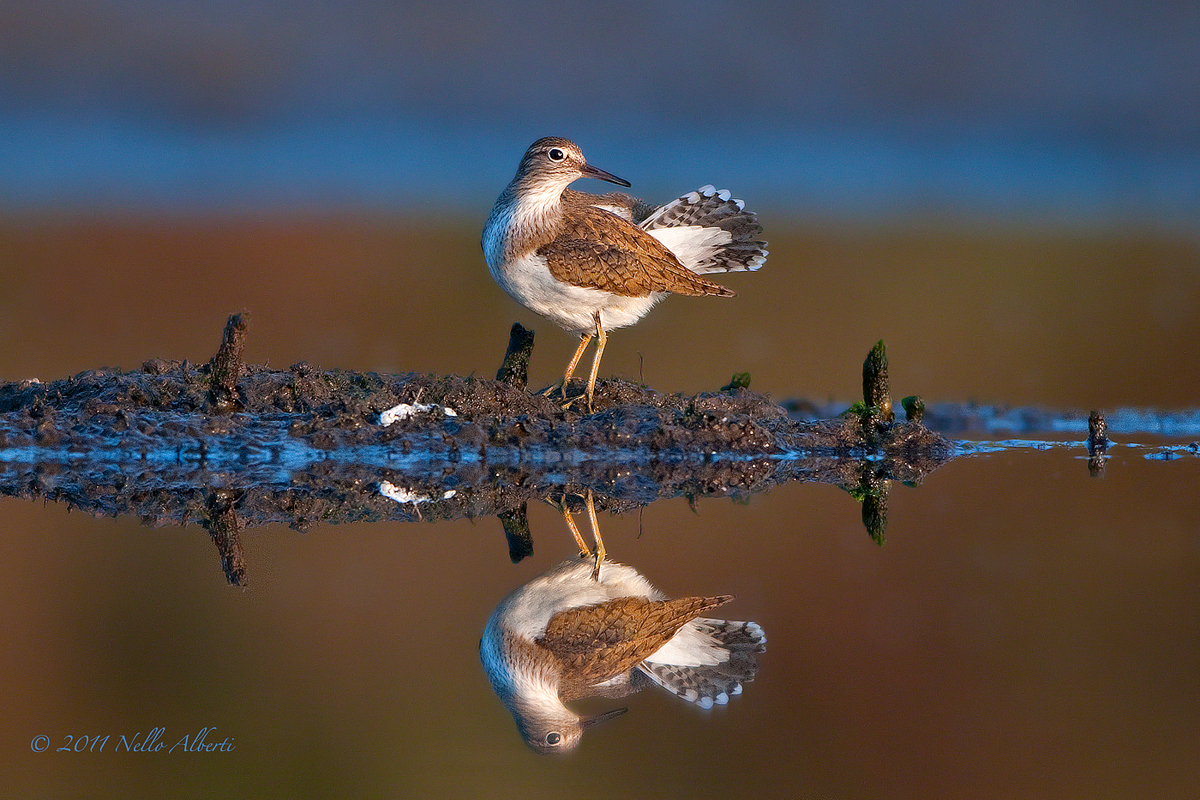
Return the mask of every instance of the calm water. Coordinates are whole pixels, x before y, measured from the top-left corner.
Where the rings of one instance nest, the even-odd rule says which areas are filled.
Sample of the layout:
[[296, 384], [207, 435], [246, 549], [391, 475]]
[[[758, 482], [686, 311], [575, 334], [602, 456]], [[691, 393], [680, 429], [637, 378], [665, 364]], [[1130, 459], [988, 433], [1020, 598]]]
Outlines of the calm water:
[[[547, 505], [529, 509], [536, 554], [514, 567], [498, 520], [253, 529], [243, 534], [250, 588], [228, 588], [208, 534], [200, 527], [151, 529], [130, 518], [93, 518], [59, 506], [0, 498], [5, 533], [0, 678], [9, 691], [0, 764], [17, 796], [168, 795], [562, 796], [720, 796], [790, 792], [813, 797], [1186, 797], [1194, 787], [1200, 750], [1200, 527], [1194, 517], [1200, 458], [1148, 459], [1144, 450], [1114, 448], [1103, 478], [1090, 477], [1082, 448], [1012, 448], [953, 460], [915, 488], [892, 486], [886, 546], [876, 546], [864, 532], [857, 502], [833, 486], [790, 484], [742, 503], [670, 500], [601, 521], [611, 558], [634, 566], [668, 594], [736, 594], [727, 616], [760, 622], [770, 640], [758, 678], [726, 707], [705, 712], [659, 691], [581, 705], [590, 710], [628, 704], [630, 713], [590, 732], [573, 758], [547, 759], [528, 752], [480, 669], [476, 647], [487, 616], [503, 596], [574, 549], [560, 515]], [[977, 400], [1071, 408], [1194, 407], [1198, 361], [1191, 355], [1200, 309], [1200, 262], [1194, 242], [1140, 233], [1112, 235], [876, 231], [782, 231], [772, 238], [772, 261], [725, 305], [671, 299], [638, 327], [612, 336], [604, 368], [672, 391], [711, 389], [743, 370], [777, 397], [854, 398], [864, 350], [881, 335], [888, 340], [895, 396], [919, 392], [931, 402]], [[2, 243], [13, 265], [0, 288], [2, 377], [50, 379], [104, 364], [132, 367], [149, 357], [208, 358], [229, 311], [250, 310], [249, 361], [388, 370], [495, 371], [513, 318], [533, 324], [486, 280], [472, 228], [441, 231], [424, 243], [397, 221], [307, 219], [168, 224], [28, 223], [6, 227]], [[540, 325], [533, 378], [548, 381], [572, 349], [569, 338]], [[161, 752], [114, 752], [119, 742], [163, 727]], [[230, 752], [166, 752], [204, 728]], [[103, 752], [55, 752], [80, 737], [109, 736]], [[1112, 428], [1114, 440], [1158, 445], [1165, 441]], [[48, 752], [32, 751], [36, 736], [48, 736]]]
[[[530, 510], [536, 555], [513, 567], [498, 521], [318, 527], [306, 535], [273, 527], [244, 534], [251, 584], [245, 591], [227, 587], [204, 529], [148, 529], [131, 519], [97, 519], [11, 499], [2, 504], [7, 526], [3, 668], [10, 695], [5, 761], [19, 795], [67, 795], [127, 786], [144, 795], [223, 786], [233, 795], [281, 796], [324, 789], [353, 794], [468, 796], [483, 791], [551, 797], [559, 781], [570, 781], [577, 796], [610, 796], [613, 788], [677, 796], [728, 796], [728, 781], [753, 791], [795, 789], [808, 796], [1186, 796], [1200, 742], [1196, 587], [1200, 572], [1200, 540], [1192, 510], [1200, 463], [1195, 457], [1166, 462], [1116, 451], [1102, 480], [1091, 478], [1077, 453], [1031, 450], [960, 459], [938, 470], [920, 488], [893, 487], [887, 545], [879, 548], [864, 534], [856, 502], [832, 486], [788, 485], [744, 504], [702, 500], [695, 513], [680, 499], [601, 521], [612, 558], [632, 564], [670, 594], [733, 593], [728, 616], [759, 621], [770, 638], [759, 677], [726, 707], [705, 712], [656, 690], [621, 700], [582, 703], [587, 710], [628, 704], [630, 713], [590, 732], [573, 758], [547, 759], [528, 752], [480, 669], [475, 649], [484, 622], [499, 598], [570, 553], [573, 545], [558, 513], [547, 505]], [[226, 753], [116, 753], [117, 742], [161, 725], [168, 748], [205, 726], [236, 748]], [[104, 753], [54, 752], [75, 737], [111, 736]], [[30, 751], [37, 735], [50, 736], [50, 752]], [[714, 779], [714, 763], [738, 767]]]

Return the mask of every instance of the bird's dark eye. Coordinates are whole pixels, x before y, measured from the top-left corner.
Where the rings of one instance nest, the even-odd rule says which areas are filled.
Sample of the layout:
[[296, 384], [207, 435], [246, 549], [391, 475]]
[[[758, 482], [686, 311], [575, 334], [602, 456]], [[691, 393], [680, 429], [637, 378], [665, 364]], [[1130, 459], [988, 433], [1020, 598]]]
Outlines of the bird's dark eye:
[[562, 161], [565, 157], [565, 152], [559, 148], [551, 148], [547, 154], [551, 161]]
[[551, 732], [546, 735], [545, 740], [546, 744], [553, 746], [559, 744], [562, 738], [558, 732]]

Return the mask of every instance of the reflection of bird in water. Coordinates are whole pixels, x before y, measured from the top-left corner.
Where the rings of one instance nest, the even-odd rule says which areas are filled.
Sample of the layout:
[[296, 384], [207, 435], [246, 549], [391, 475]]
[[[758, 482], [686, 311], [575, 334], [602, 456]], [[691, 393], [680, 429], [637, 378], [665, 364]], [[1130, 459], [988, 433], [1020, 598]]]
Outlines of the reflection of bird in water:
[[733, 599], [730, 595], [668, 599], [630, 566], [599, 561], [589, 552], [560, 564], [509, 594], [488, 619], [480, 646], [481, 659], [494, 690], [510, 710], [527, 745], [542, 753], [567, 752], [577, 746], [585, 728], [625, 712], [624, 708], [581, 718], [564, 703], [590, 696], [621, 697], [653, 683], [703, 707], [727, 703], [757, 672], [756, 654], [765, 651], [765, 636], [758, 624], [710, 619], [700, 615]]

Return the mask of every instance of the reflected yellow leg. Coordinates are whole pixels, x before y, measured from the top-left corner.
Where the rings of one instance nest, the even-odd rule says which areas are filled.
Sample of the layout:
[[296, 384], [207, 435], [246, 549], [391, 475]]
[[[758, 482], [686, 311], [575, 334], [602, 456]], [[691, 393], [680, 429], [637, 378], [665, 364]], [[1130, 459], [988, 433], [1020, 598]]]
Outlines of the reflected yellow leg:
[[601, 565], [606, 557], [606, 552], [600, 532], [595, 507], [593, 492], [589, 489], [585, 496], [587, 512], [594, 542], [594, 550], [587, 546], [568, 506], [564, 495], [559, 506], [562, 511], [565, 521], [580, 550], [581, 557], [594, 557], [595, 565], [592, 574], [593, 580], [599, 580]]
[[585, 557], [592, 555], [592, 551], [587, 546], [567, 506], [565, 495], [561, 507], [563, 512], [564, 518], [575, 540], [580, 549], [581, 555]]
[[594, 505], [593, 492], [589, 489], [586, 498], [586, 504], [593, 535], [595, 546], [595, 565], [592, 575], [593, 580], [599, 580], [601, 564], [606, 556], [606, 551], [600, 533]]

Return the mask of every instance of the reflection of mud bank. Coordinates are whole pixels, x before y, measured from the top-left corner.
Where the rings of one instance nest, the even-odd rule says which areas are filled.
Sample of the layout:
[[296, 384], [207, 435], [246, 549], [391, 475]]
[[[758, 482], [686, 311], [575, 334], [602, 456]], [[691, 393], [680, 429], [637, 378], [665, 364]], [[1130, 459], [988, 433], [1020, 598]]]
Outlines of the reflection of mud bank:
[[[793, 478], [857, 486], [865, 468], [882, 477], [913, 481], [952, 456], [952, 444], [918, 423], [870, 424], [871, 442], [864, 438], [863, 416], [799, 423], [767, 397], [740, 388], [688, 397], [664, 394], [618, 379], [597, 384], [594, 415], [586, 415], [502, 381], [427, 374], [390, 375], [319, 370], [303, 363], [282, 371], [237, 363], [244, 323], [235, 317], [217, 358], [205, 366], [154, 360], [137, 372], [95, 371], [47, 384], [27, 383], [0, 385], [0, 493], [59, 500], [100, 514], [137, 514], [150, 523], [210, 518], [217, 490], [221, 507], [235, 508], [243, 526], [279, 522], [302, 528], [314, 522], [388, 518], [433, 519], [502, 514], [550, 493], [589, 487], [604, 497], [600, 507], [627, 508], [661, 497], [746, 494]], [[381, 427], [379, 413], [403, 402], [435, 407]], [[398, 503], [378, 494], [385, 479], [414, 500]]]

